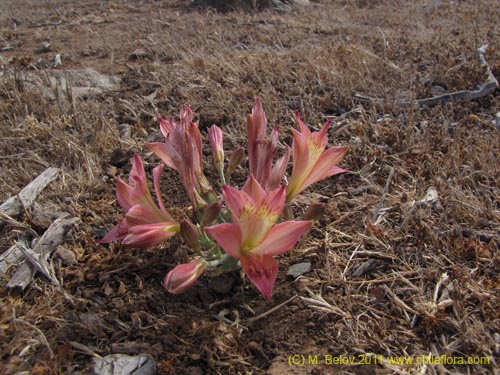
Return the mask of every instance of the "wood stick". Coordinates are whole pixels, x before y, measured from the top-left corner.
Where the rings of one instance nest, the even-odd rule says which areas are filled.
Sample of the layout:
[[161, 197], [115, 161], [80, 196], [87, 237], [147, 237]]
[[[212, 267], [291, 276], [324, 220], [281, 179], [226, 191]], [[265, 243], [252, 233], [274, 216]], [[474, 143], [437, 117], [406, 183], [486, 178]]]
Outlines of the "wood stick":
[[[57, 246], [63, 243], [67, 234], [73, 226], [80, 219], [73, 217], [67, 218], [67, 215], [54, 221], [52, 224], [37, 242], [33, 249], [34, 253], [39, 254], [41, 262], [47, 262], [50, 256]], [[8, 290], [18, 290], [23, 291], [30, 283], [36, 273], [36, 268], [31, 265], [28, 261], [25, 261], [19, 268], [6, 286]]]
[[59, 168], [49, 167], [36, 178], [20, 191], [18, 195], [10, 198], [1, 205], [0, 206], [0, 212], [4, 215], [0, 215], [0, 224], [9, 221], [3, 216], [12, 217], [22, 214], [21, 213], [26, 209], [30, 208], [39, 194], [48, 184], [56, 179], [59, 173]]

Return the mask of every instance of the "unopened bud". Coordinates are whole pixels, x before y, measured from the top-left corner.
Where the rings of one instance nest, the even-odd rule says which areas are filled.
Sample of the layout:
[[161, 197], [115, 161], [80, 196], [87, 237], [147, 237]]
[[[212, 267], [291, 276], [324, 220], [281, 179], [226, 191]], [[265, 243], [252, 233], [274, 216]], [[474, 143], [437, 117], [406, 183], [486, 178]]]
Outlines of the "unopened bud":
[[179, 294], [183, 292], [192, 286], [203, 272], [206, 266], [205, 260], [201, 258], [198, 258], [186, 264], [181, 264], [177, 266], [166, 275], [163, 285], [166, 290], [170, 293], [175, 294]]
[[241, 147], [232, 152], [232, 153], [229, 159], [228, 165], [227, 172], [228, 177], [230, 177], [235, 170], [236, 170], [243, 160], [245, 156], [245, 148]]
[[218, 201], [217, 203], [211, 203], [204, 207], [200, 225], [202, 228], [210, 224], [215, 221], [218, 217], [221, 210], [221, 205]]
[[200, 245], [200, 238], [199, 233], [195, 225], [191, 221], [184, 219], [180, 224], [180, 231], [181, 235], [184, 240], [190, 247], [199, 252], [201, 250]]
[[323, 203], [312, 203], [308, 208], [304, 214], [302, 218], [302, 220], [311, 220], [316, 221], [320, 219], [323, 215], [325, 210], [325, 204]]
[[208, 137], [211, 147], [214, 160], [219, 169], [221, 165], [223, 166], [224, 161], [223, 138], [223, 134], [221, 129], [217, 125], [212, 125], [208, 131]]

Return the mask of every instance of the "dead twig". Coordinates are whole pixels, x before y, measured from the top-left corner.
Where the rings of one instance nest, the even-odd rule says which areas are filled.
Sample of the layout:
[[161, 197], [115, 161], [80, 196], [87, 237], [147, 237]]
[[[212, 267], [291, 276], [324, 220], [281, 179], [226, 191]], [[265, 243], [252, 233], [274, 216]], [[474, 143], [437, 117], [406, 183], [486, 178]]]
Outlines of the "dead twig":
[[276, 306], [257, 316], [247, 319], [244, 323], [245, 327], [273, 313], [289, 303], [294, 300], [297, 296], [298, 295], [295, 295], [290, 298], [282, 303]]
[[[37, 242], [32, 251], [28, 251], [24, 253], [32, 261], [24, 262], [18, 269], [7, 285], [7, 289], [11, 290], [16, 289], [24, 290], [32, 280], [37, 271], [41, 271], [46, 276], [47, 269], [42, 264], [46, 264], [51, 254], [56, 249], [58, 245], [62, 244], [68, 232], [79, 219], [72, 217], [67, 219], [67, 215], [54, 221], [52, 224]], [[54, 282], [53, 277], [51, 277], [49, 272], [48, 278]], [[34, 254], [38, 255], [35, 260], [35, 256], [30, 256]], [[21, 245], [20, 250], [24, 250]]]
[[385, 200], [391, 182], [394, 175], [394, 168], [390, 166], [390, 170], [389, 175], [386, 181], [382, 195], [380, 200], [372, 216], [372, 222], [375, 223], [378, 219], [379, 214]]
[[0, 206], [0, 223], [5, 222], [10, 222], [15, 219], [11, 218], [18, 215], [25, 210], [31, 207], [37, 197], [48, 184], [56, 179], [59, 173], [59, 168], [49, 167], [36, 178], [20, 191], [18, 195], [10, 198], [1, 205]]
[[[415, 104], [419, 106], [433, 106], [446, 103], [457, 99], [470, 100], [476, 100], [492, 94], [499, 86], [498, 81], [493, 74], [489, 65], [484, 57], [487, 46], [486, 44], [477, 49], [477, 51], [481, 65], [487, 67], [487, 79], [481, 84], [480, 84], [476, 90], [461, 90], [432, 97], [410, 101], [402, 101], [400, 105], [407, 107]], [[385, 103], [385, 100], [378, 98], [373, 98], [359, 94], [355, 94], [353, 99], [357, 103], [369, 105], [381, 105]]]

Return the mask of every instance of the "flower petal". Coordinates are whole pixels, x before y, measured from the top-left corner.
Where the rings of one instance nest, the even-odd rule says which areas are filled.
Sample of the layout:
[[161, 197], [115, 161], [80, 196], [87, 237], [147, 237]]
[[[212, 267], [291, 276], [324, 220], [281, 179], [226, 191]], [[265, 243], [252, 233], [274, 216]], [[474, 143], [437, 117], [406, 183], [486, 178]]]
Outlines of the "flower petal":
[[278, 263], [272, 256], [256, 256], [251, 253], [246, 253], [241, 257], [240, 261], [243, 269], [250, 280], [266, 298], [270, 300], [278, 271]]
[[290, 147], [286, 146], [285, 152], [281, 158], [277, 160], [272, 168], [268, 183], [267, 184], [267, 189], [270, 190], [275, 189], [279, 186], [284, 175], [285, 175], [288, 164], [290, 157]]
[[345, 172], [345, 170], [335, 166], [342, 160], [348, 149], [348, 147], [342, 146], [338, 146], [336, 147], [332, 147], [325, 151], [320, 157], [313, 168], [310, 173], [304, 181], [302, 185], [301, 191], [313, 184], [323, 179], [339, 173]]
[[101, 239], [96, 242], [100, 243], [106, 243], [114, 241], [120, 240], [128, 233], [128, 229], [126, 224], [123, 219], [118, 225], [117, 225], [110, 231]]
[[169, 167], [175, 170], [178, 170], [177, 166], [179, 159], [176, 151], [172, 147], [168, 145], [164, 142], [146, 142], [145, 144], [148, 149], [154, 153]]
[[224, 199], [235, 220], [240, 217], [243, 207], [247, 205], [255, 206], [255, 202], [253, 200], [250, 195], [243, 191], [238, 190], [228, 185], [224, 185], [222, 191], [223, 189], [223, 195]]
[[287, 221], [273, 226], [260, 244], [250, 251], [253, 253], [268, 256], [274, 256], [282, 254], [288, 251], [294, 247], [302, 235], [311, 228], [312, 221]]
[[147, 179], [144, 168], [143, 163], [139, 155], [138, 154], [134, 154], [132, 162], [132, 167], [129, 176], [129, 184], [133, 185], [135, 180], [146, 181], [146, 178]]
[[122, 244], [125, 246], [140, 248], [149, 248], [157, 246], [169, 238], [175, 235], [179, 232], [179, 223], [163, 222], [161, 223], [157, 223], [140, 225], [130, 226], [128, 229], [128, 233], [122, 240]]
[[171, 133], [173, 132], [177, 125], [173, 120], [171, 116], [168, 120], [161, 117], [159, 117], [158, 121], [159, 123], [161, 132], [166, 139], [168, 139]]
[[239, 259], [241, 255], [242, 235], [239, 225], [232, 223], [225, 223], [216, 225], [203, 228], [207, 234], [214, 239], [217, 243], [227, 254], [236, 259]]
[[300, 115], [298, 111], [295, 111], [295, 116], [296, 120], [299, 125], [301, 133], [306, 137], [311, 135], [311, 133], [308, 127], [301, 119]]
[[261, 204], [261, 207], [264, 207], [268, 215], [274, 215], [279, 218], [283, 210], [285, 205], [286, 189], [286, 185], [283, 185], [278, 188], [268, 193], [265, 197]]
[[253, 200], [255, 204], [258, 208], [266, 195], [266, 193], [262, 186], [259, 183], [252, 174], [250, 176], [245, 183], [241, 190], [248, 194]]
[[152, 224], [167, 221], [174, 221], [165, 216], [164, 216], [162, 211], [161, 211], [156, 207], [152, 204], [150, 205], [140, 204], [136, 204], [129, 209], [125, 215], [125, 218], [130, 226], [148, 224]]
[[127, 184], [118, 176], [116, 179], [116, 197], [121, 207], [126, 211], [127, 211], [133, 206], [137, 203], [132, 199], [133, 193], [133, 189]]

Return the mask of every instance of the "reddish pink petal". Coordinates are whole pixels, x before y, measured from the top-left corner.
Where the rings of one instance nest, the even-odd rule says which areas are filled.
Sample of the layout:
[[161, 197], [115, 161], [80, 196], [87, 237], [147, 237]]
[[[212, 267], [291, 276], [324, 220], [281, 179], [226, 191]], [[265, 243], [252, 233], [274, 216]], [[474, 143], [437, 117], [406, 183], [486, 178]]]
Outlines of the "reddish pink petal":
[[174, 130], [176, 126], [176, 123], [174, 122], [172, 117], [171, 117], [167, 120], [161, 117], [157, 120], [159, 121], [160, 129], [163, 135], [166, 139], [168, 139], [170, 135]]
[[198, 127], [197, 123], [194, 123], [190, 122], [187, 126], [187, 134], [189, 134], [189, 136], [187, 140], [190, 144], [194, 145], [195, 159], [195, 160], [199, 165], [199, 166], [201, 170], [202, 154], [202, 138], [201, 133]]
[[311, 228], [312, 221], [287, 221], [273, 226], [264, 239], [258, 246], [251, 250], [251, 253], [269, 256], [274, 256], [282, 254], [288, 251], [294, 247], [302, 235]]
[[223, 191], [224, 201], [225, 201], [233, 216], [235, 220], [240, 216], [242, 210], [245, 205], [250, 205], [255, 206], [255, 204], [251, 197], [244, 191], [240, 191], [228, 185], [223, 185]]
[[265, 140], [266, 135], [266, 131], [267, 121], [264, 110], [261, 103], [260, 98], [257, 97], [254, 105], [252, 108], [252, 113], [248, 116], [247, 121], [248, 146], [249, 158], [249, 163], [250, 171], [255, 172], [258, 167], [259, 163], [258, 159], [259, 157], [259, 151], [258, 149], [261, 142]]
[[120, 240], [128, 233], [128, 229], [126, 225], [123, 220], [117, 225], [101, 239], [96, 242], [102, 243], [106, 243], [114, 241]]
[[131, 207], [137, 203], [132, 200], [133, 189], [127, 184], [119, 177], [117, 177], [116, 182], [116, 197], [121, 207], [127, 212]]
[[166, 217], [151, 201], [152, 205], [138, 204], [130, 208], [125, 215], [127, 222], [131, 225], [135, 225], [150, 224], [162, 222], [167, 221], [173, 221]]
[[207, 234], [214, 239], [217, 243], [227, 254], [236, 259], [240, 258], [241, 254], [242, 238], [241, 229], [237, 224], [231, 223], [225, 223], [216, 225], [203, 228]]
[[266, 192], [252, 174], [250, 176], [245, 183], [241, 190], [248, 194], [253, 200], [254, 201], [256, 206], [259, 206], [266, 195]]
[[272, 256], [256, 256], [251, 253], [246, 253], [240, 258], [241, 266], [250, 280], [266, 298], [270, 300], [278, 271], [278, 263]]
[[162, 222], [164, 223], [159, 223], [139, 225], [129, 227], [128, 233], [122, 240], [122, 245], [137, 248], [151, 248], [160, 244], [176, 234], [179, 230], [179, 225], [176, 223]]
[[310, 135], [310, 139], [315, 146], [319, 149], [320, 149], [324, 150], [326, 147], [328, 143], [328, 135], [327, 131], [331, 123], [331, 120], [328, 120], [321, 129], [320, 131], [314, 132]]
[[273, 215], [280, 216], [284, 208], [285, 203], [286, 191], [286, 185], [282, 185], [282, 186], [268, 193], [262, 203], [262, 206], [266, 207], [267, 215]]
[[132, 167], [129, 176], [129, 182], [133, 187], [134, 181], [138, 180], [141, 181], [146, 181], [147, 178], [145, 172], [142, 160], [138, 154], [134, 154], [134, 156], [132, 162]]
[[294, 139], [292, 145], [293, 151], [292, 155], [293, 159], [293, 168], [292, 172], [291, 181], [295, 180], [305, 172], [308, 166], [310, 157], [309, 152], [309, 148], [307, 140], [305, 136], [294, 129], [292, 129]]
[[281, 158], [277, 160], [272, 169], [266, 188], [270, 190], [278, 188], [282, 180], [287, 168], [290, 156], [290, 148], [286, 145], [285, 153]]
[[167, 146], [167, 144], [163, 142], [146, 142], [145, 144], [148, 149], [154, 153], [169, 167], [175, 170], [178, 170], [177, 166], [178, 160], [178, 155], [173, 155], [172, 147]]
[[311, 133], [307, 125], [301, 120], [300, 115], [298, 111], [295, 111], [295, 116], [296, 120], [299, 125], [301, 133], [305, 136], [309, 136]]

